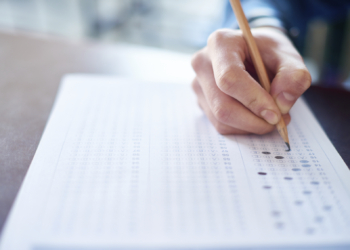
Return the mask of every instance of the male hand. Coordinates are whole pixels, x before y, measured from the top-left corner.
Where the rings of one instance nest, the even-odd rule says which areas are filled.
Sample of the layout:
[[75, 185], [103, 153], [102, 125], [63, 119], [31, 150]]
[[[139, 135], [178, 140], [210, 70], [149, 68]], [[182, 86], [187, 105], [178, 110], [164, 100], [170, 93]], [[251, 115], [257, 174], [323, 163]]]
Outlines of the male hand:
[[300, 55], [285, 34], [278, 29], [266, 27], [251, 29], [271, 82], [271, 89], [269, 93], [263, 89], [258, 80], [246, 43], [240, 30], [223, 29], [216, 31], [210, 35], [207, 46], [195, 54], [192, 60], [192, 66], [196, 74], [192, 86], [197, 96], [199, 105], [220, 134], [245, 134], [249, 133], [264, 134], [273, 130], [282, 116], [287, 125], [291, 119], [288, 113], [296, 101], [311, 84], [311, 77]]

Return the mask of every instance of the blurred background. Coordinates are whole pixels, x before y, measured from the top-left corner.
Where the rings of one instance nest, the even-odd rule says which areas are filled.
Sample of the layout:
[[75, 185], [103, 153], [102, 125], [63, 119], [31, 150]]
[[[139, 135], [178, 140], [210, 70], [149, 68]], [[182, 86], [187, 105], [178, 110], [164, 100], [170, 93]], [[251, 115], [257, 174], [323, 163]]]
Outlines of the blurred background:
[[[0, 29], [15, 31], [23, 31], [64, 37], [77, 40], [84, 39], [90, 39], [112, 43], [119, 42], [150, 46], [188, 53], [192, 53], [205, 45], [208, 35], [222, 24], [226, 0], [0, 0]], [[309, 24], [307, 38], [301, 51], [313, 78], [314, 82], [321, 82], [325, 85], [338, 86], [344, 86], [350, 89], [350, 17], [346, 20], [338, 23], [328, 24], [321, 20], [315, 20]]]
[[122, 42], [146, 45], [169, 49], [184, 52], [192, 52], [205, 44], [207, 36], [217, 27], [221, 25], [225, 0], [0, 0], [0, 26], [14, 30], [22, 30], [38, 32], [63, 36], [74, 39], [87, 38], [111, 42]]

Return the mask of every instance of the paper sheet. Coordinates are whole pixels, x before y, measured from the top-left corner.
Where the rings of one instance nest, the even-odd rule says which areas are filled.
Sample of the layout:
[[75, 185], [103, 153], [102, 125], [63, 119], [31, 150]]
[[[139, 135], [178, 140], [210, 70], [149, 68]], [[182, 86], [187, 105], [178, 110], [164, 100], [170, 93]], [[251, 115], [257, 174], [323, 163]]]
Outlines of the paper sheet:
[[65, 78], [39, 146], [5, 227], [1, 243], [1, 250], [126, 249], [182, 248], [211, 249], [225, 248], [254, 249], [285, 249], [317, 247], [324, 249], [350, 249], [350, 172], [303, 101], [299, 100], [291, 111], [292, 121], [288, 128], [292, 150], [286, 153], [284, 144], [276, 132], [261, 136], [223, 136], [218, 134], [198, 106], [189, 85], [138, 83], [130, 80], [107, 77], [75, 75]]

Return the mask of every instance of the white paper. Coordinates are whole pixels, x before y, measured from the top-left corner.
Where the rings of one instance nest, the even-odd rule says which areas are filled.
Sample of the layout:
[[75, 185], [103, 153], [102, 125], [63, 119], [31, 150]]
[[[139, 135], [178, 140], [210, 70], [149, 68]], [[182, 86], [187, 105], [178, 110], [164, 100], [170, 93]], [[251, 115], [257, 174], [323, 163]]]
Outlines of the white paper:
[[292, 151], [286, 153], [284, 144], [277, 132], [262, 136], [223, 136], [218, 134], [198, 106], [189, 85], [141, 83], [112, 77], [73, 75], [65, 78], [43, 136], [5, 227], [0, 248], [4, 250], [123, 249], [152, 249], [156, 248], [215, 249], [221, 248], [258, 249], [284, 249], [322, 247], [316, 249], [350, 249], [350, 172], [303, 101], [299, 100], [291, 111], [292, 121], [288, 128]]

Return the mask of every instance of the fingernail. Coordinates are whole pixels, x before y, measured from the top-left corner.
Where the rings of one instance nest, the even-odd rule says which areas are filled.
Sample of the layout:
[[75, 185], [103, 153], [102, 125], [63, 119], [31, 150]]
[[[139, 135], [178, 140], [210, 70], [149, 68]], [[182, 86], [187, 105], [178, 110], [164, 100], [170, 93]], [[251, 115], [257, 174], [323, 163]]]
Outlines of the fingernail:
[[278, 116], [274, 111], [270, 110], [264, 110], [261, 112], [261, 116], [269, 123], [273, 125], [278, 123], [279, 119], [278, 120]]
[[288, 113], [292, 105], [296, 98], [296, 97], [286, 92], [283, 92], [279, 94], [276, 99], [276, 103], [280, 110], [282, 114], [284, 114]]
[[284, 94], [285, 99], [287, 99], [289, 101], [294, 101], [295, 99], [296, 98], [292, 95], [286, 92], [282, 92], [283, 96]]

